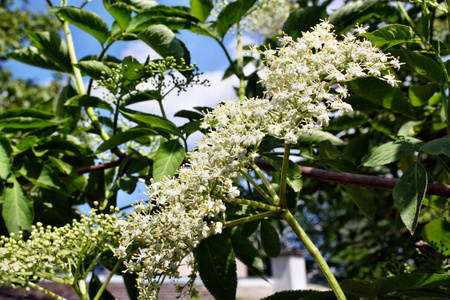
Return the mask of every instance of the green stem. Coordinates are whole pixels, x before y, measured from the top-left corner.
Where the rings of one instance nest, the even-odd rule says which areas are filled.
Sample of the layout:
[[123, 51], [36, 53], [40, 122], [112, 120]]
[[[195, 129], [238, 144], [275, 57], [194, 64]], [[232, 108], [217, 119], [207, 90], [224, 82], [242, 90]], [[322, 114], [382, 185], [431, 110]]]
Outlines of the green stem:
[[241, 173], [246, 179], [258, 192], [267, 202], [271, 204], [275, 204], [274, 201], [274, 199], [267, 194], [246, 172], [241, 170]]
[[286, 196], [287, 178], [287, 174], [289, 166], [290, 146], [290, 144], [285, 144], [285, 150], [283, 158], [282, 168], [281, 170], [279, 200], [280, 198], [280, 207], [282, 208], [286, 208], [287, 206]]
[[109, 283], [112, 277], [117, 271], [120, 267], [123, 261], [119, 260], [111, 271], [105, 281], [100, 288], [97, 293], [94, 299], [95, 300], [99, 300], [102, 295], [104, 291]]
[[30, 282], [28, 282], [28, 286], [45, 294], [55, 299], [60, 300], [67, 300], [67, 299], [56, 294], [34, 283]]
[[280, 200], [276, 192], [273, 188], [273, 187], [265, 175], [259, 167], [253, 162], [252, 165], [252, 167], [258, 175], [262, 180], [264, 184], [268, 190], [273, 199], [273, 200], [277, 206], [280, 202]]
[[[79, 95], [86, 95], [86, 92], [82, 78], [80, 69], [74, 65], [78, 62], [76, 57], [73, 39], [69, 26], [69, 22], [65, 21], [64, 20], [63, 27], [65, 33], [66, 39], [69, 55], [73, 68], [73, 72], [75, 76], [75, 87]], [[86, 112], [88, 116], [91, 120], [94, 127], [101, 136], [103, 140], [108, 140], [109, 136], [103, 128], [96, 115], [92, 107], [87, 107]]]
[[263, 203], [246, 199], [225, 199], [225, 202], [229, 203], [238, 204], [242, 204], [251, 206], [273, 212], [280, 213], [282, 212], [282, 209], [277, 206], [270, 205]]
[[242, 30], [239, 22], [238, 21], [237, 26], [237, 68], [239, 73], [235, 75], [237, 75], [239, 79], [239, 97], [240, 101], [244, 101], [245, 99], [245, 82], [243, 69], [244, 67], [243, 53], [242, 36]]
[[280, 215], [290, 226], [299, 238], [306, 248], [311, 256], [312, 256], [318, 265], [330, 285], [338, 300], [342, 300], [346, 299], [346, 297], [333, 274], [330, 269], [328, 265], [316, 246], [314, 244], [309, 238], [303, 229], [295, 219], [291, 212], [287, 210]]
[[230, 221], [225, 222], [224, 227], [226, 228], [241, 224], [250, 222], [262, 219], [271, 217], [277, 215], [279, 215], [279, 213], [271, 212], [273, 211], [267, 211], [269, 212], [264, 212], [259, 214]]

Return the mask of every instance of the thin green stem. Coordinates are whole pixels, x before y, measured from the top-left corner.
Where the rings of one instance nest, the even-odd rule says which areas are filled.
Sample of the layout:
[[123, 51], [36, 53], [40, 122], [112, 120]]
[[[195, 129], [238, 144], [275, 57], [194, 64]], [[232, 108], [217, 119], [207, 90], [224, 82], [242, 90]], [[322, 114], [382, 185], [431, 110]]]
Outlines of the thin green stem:
[[95, 300], [99, 300], [102, 295], [104, 291], [109, 283], [112, 277], [117, 271], [120, 267], [122, 263], [122, 262], [120, 259], [115, 265], [113, 269], [109, 274], [105, 281], [100, 288], [97, 293], [94, 299]]
[[259, 214], [230, 221], [225, 222], [224, 226], [225, 228], [235, 226], [241, 224], [250, 222], [262, 219], [271, 217], [277, 215], [279, 215], [279, 213], [268, 211], [269, 212], [264, 212]]
[[330, 269], [327, 263], [321, 254], [318, 249], [314, 244], [309, 238], [306, 233], [288, 209], [280, 215], [290, 226], [295, 233], [299, 238], [306, 248], [311, 256], [312, 256], [318, 265], [330, 285], [338, 300], [342, 300], [346, 299], [346, 297], [340, 286]]
[[245, 171], [240, 171], [243, 176], [244, 177], [246, 178], [249, 183], [250, 181], [250, 183], [267, 202], [271, 204], [275, 204], [273, 199], [252, 179]]
[[254, 163], [252, 163], [252, 167], [258, 175], [262, 180], [264, 184], [268, 190], [273, 199], [275, 203], [274, 204], [278, 205], [280, 202], [280, 200], [276, 192], [271, 184], [265, 175], [259, 167]]
[[225, 202], [229, 203], [238, 204], [242, 204], [251, 206], [273, 212], [280, 213], [282, 212], [282, 209], [280, 207], [276, 206], [270, 205], [263, 203], [251, 200], [245, 199], [241, 199], [235, 198], [237, 199], [225, 199]]
[[60, 300], [67, 300], [67, 299], [52, 292], [32, 282], [28, 282], [28, 286], [45, 294], [55, 299]]
[[235, 75], [237, 75], [239, 79], [239, 88], [238, 92], [240, 101], [244, 101], [245, 99], [245, 81], [243, 69], [244, 67], [243, 53], [242, 36], [242, 31], [241, 26], [239, 21], [237, 24], [237, 68], [239, 73]]
[[[65, 21], [64, 20], [63, 27], [65, 33], [68, 50], [70, 59], [73, 67], [73, 71], [75, 78], [75, 87], [79, 95], [86, 95], [86, 92], [82, 78], [80, 69], [74, 65], [78, 63], [76, 56], [73, 39], [72, 36], [69, 25], [69, 22]], [[97, 117], [92, 107], [86, 108], [86, 112], [88, 116], [91, 120], [94, 127], [101, 136], [103, 140], [108, 140], [109, 136], [102, 126]]]
[[290, 146], [290, 144], [285, 144], [285, 150], [283, 158], [282, 168], [281, 170], [279, 200], [280, 198], [280, 207], [282, 208], [286, 208], [287, 206], [286, 196], [287, 178], [287, 174], [289, 166]]

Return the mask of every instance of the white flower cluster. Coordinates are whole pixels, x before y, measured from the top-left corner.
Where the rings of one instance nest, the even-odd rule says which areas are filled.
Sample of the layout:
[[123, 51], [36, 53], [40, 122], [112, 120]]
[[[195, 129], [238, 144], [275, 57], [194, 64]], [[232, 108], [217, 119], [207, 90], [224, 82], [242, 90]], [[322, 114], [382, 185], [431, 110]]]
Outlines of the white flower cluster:
[[[70, 224], [60, 227], [43, 226], [41, 222], [33, 226], [28, 238], [23, 240], [24, 235], [21, 231], [17, 237], [12, 234], [8, 237], [0, 236], [0, 285], [10, 282], [20, 286], [26, 286], [31, 282], [47, 280], [51, 280], [73, 286], [74, 280], [85, 279], [88, 274], [98, 262], [99, 254], [103, 251], [113, 251], [113, 245], [117, 243], [117, 230], [116, 225], [119, 215], [97, 214], [93, 209], [88, 216], [82, 215], [80, 220], [75, 220]], [[84, 278], [75, 278], [75, 273]], [[91, 266], [87, 267], [90, 262]]]
[[[261, 82], [267, 89], [267, 95], [272, 101], [274, 111], [279, 112], [281, 119], [270, 128], [271, 134], [277, 136], [281, 133], [287, 143], [297, 143], [296, 135], [299, 131], [310, 134], [314, 131], [328, 125], [329, 119], [328, 111], [337, 110], [341, 115], [352, 111], [351, 106], [343, 101], [348, 95], [348, 89], [338, 83], [357, 78], [371, 76], [381, 77], [383, 71], [386, 75], [382, 77], [394, 87], [398, 82], [388, 70], [391, 67], [399, 68], [401, 64], [397, 59], [383, 53], [367, 40], [359, 41], [353, 33], [348, 33], [342, 41], [337, 40], [330, 23], [324, 21], [295, 41], [289, 36], [280, 37], [281, 48], [276, 50], [268, 49], [264, 51], [258, 51], [253, 47], [252, 52], [259, 52], [264, 55], [267, 68], [261, 75]], [[361, 32], [365, 28], [359, 27], [354, 31]]]
[[310, 133], [328, 124], [328, 111], [338, 110], [343, 114], [351, 111], [351, 106], [343, 102], [348, 90], [344, 86], [336, 85], [339, 81], [372, 75], [377, 76], [390, 65], [398, 65], [398, 61], [385, 55], [365, 41], [361, 43], [349, 35], [340, 43], [331, 31], [331, 24], [323, 22], [296, 42], [286, 36], [280, 39], [281, 49], [262, 51], [268, 66], [261, 81], [267, 87], [270, 100], [255, 98], [237, 102], [227, 101], [218, 105], [216, 109], [206, 114], [202, 125], [202, 129], [208, 129], [207, 135], [197, 144], [197, 148], [188, 154], [188, 163], [177, 171], [174, 177], [164, 178], [159, 182], [153, 182], [148, 188], [149, 202], [136, 205], [133, 213], [121, 226], [121, 239], [118, 255], [123, 258], [132, 253], [131, 259], [126, 263], [128, 271], [139, 274], [138, 286], [141, 290], [141, 298], [156, 299], [164, 277], [179, 278], [178, 268], [184, 259], [205, 237], [222, 232], [225, 203], [239, 197], [239, 191], [233, 184], [233, 179], [246, 171], [258, 155], [258, 145], [267, 134], [283, 139], [287, 143], [296, 143], [298, 131]]
[[244, 23], [244, 27], [247, 32], [255, 33], [262, 37], [273, 37], [281, 34], [283, 26], [289, 15], [292, 10], [298, 7], [298, 4], [291, 0], [258, 0], [250, 14], [245, 17]]

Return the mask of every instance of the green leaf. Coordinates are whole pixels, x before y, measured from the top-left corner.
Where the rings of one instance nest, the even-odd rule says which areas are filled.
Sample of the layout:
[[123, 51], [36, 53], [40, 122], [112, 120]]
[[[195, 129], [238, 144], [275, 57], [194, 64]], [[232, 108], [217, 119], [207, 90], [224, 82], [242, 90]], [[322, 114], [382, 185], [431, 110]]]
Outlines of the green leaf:
[[351, 91], [357, 95], [362, 97], [376, 104], [381, 105], [386, 108], [399, 112], [410, 117], [414, 117], [411, 105], [407, 97], [405, 96], [400, 88], [394, 88], [380, 79], [369, 77], [352, 80], [348, 83]]
[[232, 230], [227, 231], [228, 234], [232, 243], [234, 252], [236, 257], [243, 263], [247, 266], [251, 272], [260, 277], [263, 278], [263, 261], [258, 251], [248, 237], [243, 237], [240, 230], [237, 226], [230, 229]]
[[129, 194], [131, 194], [135, 191], [137, 183], [138, 183], [139, 179], [140, 178], [134, 177], [121, 177], [119, 180], [119, 187], [125, 192]]
[[283, 26], [283, 31], [294, 39], [302, 36], [302, 32], [308, 31], [322, 20], [327, 18], [326, 7], [325, 5], [323, 6], [309, 6], [298, 9], [291, 13], [288, 18], [285, 22]]
[[324, 131], [318, 130], [313, 132], [314, 133], [310, 135], [308, 134], [301, 134], [303, 133], [298, 134], [298, 140], [300, 144], [316, 145], [320, 143], [325, 141], [329, 141], [333, 146], [340, 146], [345, 145], [345, 142], [331, 133]]
[[366, 0], [362, 1], [348, 2], [344, 5], [335, 10], [329, 17], [329, 22], [337, 27], [345, 29], [348, 25], [353, 26], [354, 22], [360, 17], [364, 15], [369, 15], [370, 10], [378, 4], [381, 0]]
[[[310, 290], [291, 290], [287, 291], [284, 291], [278, 292], [272, 295], [263, 298], [260, 300], [297, 300], [302, 299], [306, 296], [315, 292], [316, 291]], [[322, 298], [317, 298], [320, 299]]]
[[406, 61], [406, 66], [410, 68], [414, 71], [435, 83], [439, 85], [439, 84], [444, 83], [446, 79], [445, 74], [442, 68], [437, 61], [418, 52], [414, 52], [405, 50], [402, 50], [402, 54]]
[[114, 18], [119, 25], [123, 33], [123, 31], [125, 31], [130, 22], [132, 18], [131, 13], [132, 11], [130, 7], [124, 3], [113, 1], [115, 0], [103, 0], [104, 5], [105, 7], [108, 11]]
[[152, 25], [147, 28], [139, 33], [138, 38], [142, 40], [152, 48], [160, 55], [164, 58], [171, 56], [175, 58], [179, 63], [182, 58], [187, 64], [190, 64], [190, 56], [189, 52], [183, 42], [176, 38], [174, 33], [167, 26], [163, 25]]
[[238, 23], [245, 15], [249, 9], [253, 6], [256, 0], [238, 0], [233, 2], [232, 2], [225, 6], [219, 14], [217, 18], [216, 24], [217, 30], [218, 35], [222, 38], [234, 24]]
[[65, 72], [70, 73], [74, 72], [72, 66], [68, 51], [67, 45], [64, 40], [62, 40], [60, 36], [54, 33], [46, 32], [33, 32], [25, 30], [27, 34], [32, 41], [32, 45], [39, 49], [39, 52], [46, 56], [50, 60], [58, 65]]
[[60, 124], [65, 120], [57, 121], [45, 120], [37, 118], [29, 117], [11, 117], [13, 118], [0, 119], [0, 130], [7, 128], [12, 129], [24, 129], [41, 128], [53, 126]]
[[289, 164], [287, 174], [287, 182], [290, 187], [296, 192], [299, 192], [302, 188], [303, 187], [302, 174], [300, 168], [297, 164], [290, 160], [289, 159]]
[[157, 150], [153, 166], [153, 178], [155, 182], [161, 181], [165, 176], [169, 177], [174, 175], [183, 161], [185, 156], [185, 151], [184, 149], [177, 140], [169, 140], [160, 146]]
[[127, 28], [127, 32], [137, 32], [145, 29], [153, 25], [164, 25], [173, 30], [188, 29], [194, 26], [198, 23], [198, 19], [193, 16], [187, 11], [181, 7], [177, 7], [165, 6], [161, 5], [148, 10], [142, 12], [135, 16], [132, 20]]
[[0, 135], [0, 178], [2, 179], [6, 179], [9, 175], [11, 171], [11, 169], [13, 158], [13, 150], [10, 141], [6, 136]]
[[450, 223], [445, 220], [441, 219], [437, 219], [432, 221], [425, 225], [422, 231], [422, 235], [425, 241], [430, 245], [441, 253], [446, 256], [450, 256]]
[[346, 292], [354, 294], [356, 296], [363, 298], [373, 299], [376, 297], [370, 291], [370, 287], [371, 283], [368, 281], [363, 280], [359, 279], [347, 279], [340, 282], [340, 285], [343, 291]]
[[[434, 296], [446, 299], [450, 296], [450, 275], [419, 273], [410, 273], [387, 278], [380, 278], [371, 283], [371, 293], [375, 294], [378, 298], [376, 299], [384, 298], [383, 296], [390, 298], [393, 297], [397, 294], [404, 295], [408, 295], [413, 298], [424, 297], [428, 297], [429, 299]], [[403, 297], [397, 297], [401, 299]]]
[[100, 79], [103, 77], [109, 78], [112, 74], [112, 70], [108, 65], [103, 62], [92, 60], [84, 60], [86, 61], [81, 61], [74, 65], [77, 67], [86, 74], [96, 80]]
[[2, 215], [6, 225], [8, 231], [17, 234], [21, 230], [26, 230], [30, 229], [33, 221], [34, 212], [33, 211], [33, 201], [26, 194], [17, 180], [14, 178], [9, 180], [12, 185], [5, 188], [4, 195], [4, 200], [2, 206]]
[[27, 180], [36, 185], [45, 188], [60, 192], [66, 196], [70, 196], [64, 186], [60, 181], [56, 173], [46, 165], [41, 164], [36, 162], [28, 162], [30, 163], [25, 163], [23, 167], [19, 170], [19, 174], [26, 178]]
[[158, 5], [157, 1], [149, 0], [118, 0], [123, 3], [124, 3], [132, 9], [133, 11], [138, 12], [150, 9]]
[[427, 85], [411, 86], [409, 87], [408, 92], [408, 96], [411, 100], [411, 104], [415, 107], [421, 106], [427, 103], [428, 100], [435, 94], [437, 90], [437, 86], [434, 84], [425, 84]]
[[278, 232], [276, 230], [271, 224], [268, 220], [262, 220], [261, 223], [260, 233], [261, 237], [261, 244], [264, 251], [269, 257], [277, 257], [280, 253], [281, 249], [281, 245]]
[[380, 48], [385, 50], [393, 46], [407, 42], [418, 43], [422, 42], [419, 36], [416, 35], [413, 29], [409, 26], [396, 24], [392, 24], [380, 28], [371, 33], [360, 34], [365, 37], [371, 40], [374, 45]]
[[419, 140], [411, 138], [404, 140], [400, 140], [389, 142], [373, 149], [368, 155], [364, 157], [362, 164], [363, 165], [368, 167], [372, 167], [384, 165], [391, 163], [412, 154], [418, 150], [418, 148], [424, 144]]
[[213, 7], [214, 6], [212, 0], [190, 0], [190, 5], [192, 13], [196, 18], [203, 22], [207, 19], [210, 14]]
[[393, 196], [395, 204], [399, 211], [401, 219], [409, 231], [413, 234], [416, 228], [421, 207], [425, 194], [427, 186], [427, 173], [424, 167], [417, 161], [416, 161], [407, 169], [395, 186], [393, 190]]
[[93, 107], [107, 110], [113, 113], [114, 111], [113, 107], [107, 102], [99, 98], [93, 96], [85, 95], [77, 95], [67, 100], [65, 103], [66, 106], [88, 107]]
[[136, 127], [128, 130], [124, 132], [121, 132], [117, 134], [110, 137], [111, 138], [105, 141], [97, 148], [96, 152], [99, 153], [103, 152], [110, 149], [117, 147], [122, 144], [140, 137], [144, 136], [157, 135], [157, 134], [158, 133], [151, 129], [147, 128]]
[[179, 129], [175, 124], [168, 120], [159, 116], [151, 114], [145, 113], [140, 112], [125, 108], [119, 108], [120, 112], [124, 115], [124, 117], [132, 121], [146, 125], [150, 126], [151, 128], [160, 129], [167, 133], [172, 134], [179, 136], [181, 135], [181, 131]]
[[218, 300], [233, 300], [236, 298], [237, 280], [236, 263], [231, 241], [226, 234], [221, 234], [211, 236], [201, 242], [195, 254], [195, 259], [198, 264], [198, 270], [203, 283], [214, 298]]
[[52, 164], [54, 166], [62, 173], [68, 175], [79, 175], [75, 169], [72, 165], [52, 156], [49, 156], [48, 158]]
[[361, 211], [366, 218], [371, 221], [374, 219], [377, 208], [376, 206], [373, 192], [371, 190], [364, 187], [360, 187], [347, 185], [343, 185], [344, 188], [350, 196], [353, 201]]
[[60, 72], [65, 72], [61, 67], [61, 66], [49, 59], [38, 51], [37, 47], [31, 46], [29, 47], [23, 48], [9, 52], [6, 56], [6, 58], [16, 60], [23, 63], [37, 67]]
[[420, 150], [432, 155], [436, 156], [442, 154], [447, 156], [450, 157], [450, 136], [446, 136], [448, 137], [444, 137], [437, 139], [432, 140], [423, 145], [420, 149]]
[[[89, 284], [89, 290], [88, 294], [90, 299], [94, 299], [96, 296], [102, 285], [102, 283], [96, 273], [93, 273]], [[96, 299], [101, 300], [113, 300], [118, 299], [112, 295], [109, 291], [105, 289], [99, 298]]]
[[65, 6], [67, 7], [53, 7], [47, 8], [52, 12], [64, 20], [69, 22], [95, 37], [102, 45], [106, 42], [110, 35], [109, 30], [107, 25], [100, 16], [90, 11], [85, 10], [77, 7]]

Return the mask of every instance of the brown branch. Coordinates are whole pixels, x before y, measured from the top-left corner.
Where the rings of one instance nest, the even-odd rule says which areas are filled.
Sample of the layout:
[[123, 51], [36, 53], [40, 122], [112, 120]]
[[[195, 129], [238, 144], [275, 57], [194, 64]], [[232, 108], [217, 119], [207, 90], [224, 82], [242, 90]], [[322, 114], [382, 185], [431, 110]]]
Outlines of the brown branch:
[[[322, 181], [347, 185], [352, 185], [373, 188], [392, 190], [395, 186], [399, 179], [379, 177], [370, 175], [353, 174], [336, 172], [304, 166], [299, 166], [302, 172], [302, 177]], [[426, 193], [432, 195], [442, 196], [447, 198], [450, 197], [450, 185], [445, 185], [430, 183], [429, 182]], [[78, 169], [77, 172], [81, 174], [89, 173], [103, 170], [119, 166], [123, 159], [116, 161]], [[256, 158], [255, 163], [262, 169], [268, 171], [275, 171], [276, 169], [267, 161], [261, 158]]]
[[[387, 178], [368, 175], [353, 174], [336, 172], [304, 166], [299, 166], [302, 172], [303, 177], [321, 181], [336, 183], [347, 185], [351, 185], [374, 188], [392, 190], [398, 181], [400, 179], [391, 178]], [[450, 185], [445, 185], [430, 183], [429, 182], [426, 193], [430, 195], [434, 195], [446, 197], [450, 197]], [[260, 158], [255, 160], [255, 163], [262, 169], [272, 171], [276, 169], [265, 160]]]

